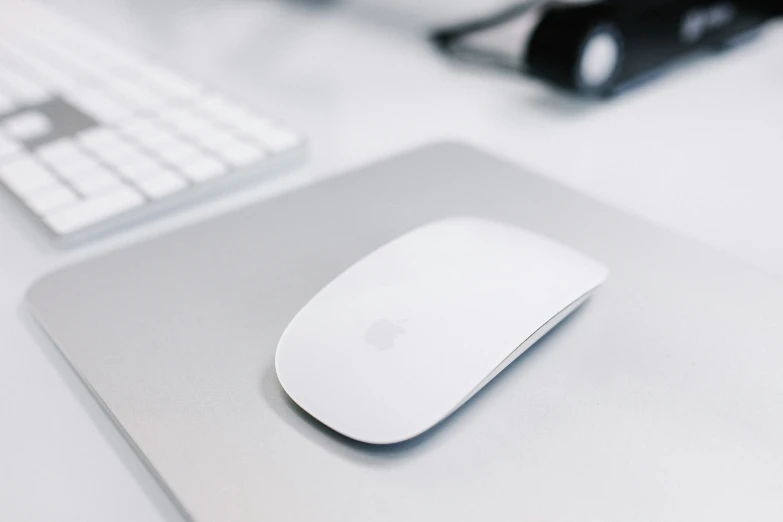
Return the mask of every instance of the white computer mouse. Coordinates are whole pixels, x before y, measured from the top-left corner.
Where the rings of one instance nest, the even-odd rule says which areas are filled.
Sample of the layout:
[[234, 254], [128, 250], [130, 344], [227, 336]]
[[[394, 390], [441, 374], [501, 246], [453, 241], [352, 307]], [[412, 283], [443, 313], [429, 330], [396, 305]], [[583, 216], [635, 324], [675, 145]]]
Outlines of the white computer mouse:
[[314, 296], [290, 322], [278, 343], [275, 364], [281, 386], [296, 404], [328, 427], [352, 439], [373, 444], [391, 444], [413, 438], [441, 422], [587, 298], [607, 277], [607, 269], [597, 262], [561, 244], [520, 228], [482, 219], [462, 217], [442, 220], [417, 228], [388, 243], [354, 264]]

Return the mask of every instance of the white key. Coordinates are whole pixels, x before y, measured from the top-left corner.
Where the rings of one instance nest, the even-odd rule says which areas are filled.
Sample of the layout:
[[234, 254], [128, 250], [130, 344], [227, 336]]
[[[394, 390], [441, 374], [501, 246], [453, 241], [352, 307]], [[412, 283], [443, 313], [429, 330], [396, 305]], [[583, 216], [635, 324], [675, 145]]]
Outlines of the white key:
[[122, 103], [106, 98], [94, 100], [86, 104], [82, 104], [80, 108], [96, 120], [103, 123], [115, 123], [128, 118], [133, 114], [132, 108]]
[[47, 170], [34, 160], [26, 157], [17, 159], [0, 165], [0, 179], [16, 194], [22, 196], [58, 183], [55, 177]]
[[34, 85], [33, 89], [41, 89], [48, 90], [46, 77], [38, 72], [26, 59], [19, 57], [12, 53], [4, 53], [0, 59], [4, 65], [6, 71], [14, 71], [17, 76], [24, 79], [25, 82], [28, 82], [28, 86]]
[[165, 169], [156, 161], [150, 158], [146, 157], [134, 162], [127, 162], [116, 166], [117, 169], [122, 177], [131, 181], [136, 182], [142, 179], [150, 177], [165, 171]]
[[152, 65], [141, 72], [142, 74], [151, 80], [155, 84], [160, 86], [164, 90], [181, 97], [189, 97], [199, 92], [201, 88], [198, 84], [182, 77], [160, 66]]
[[124, 69], [136, 69], [140, 67], [143, 67], [146, 62], [143, 58], [117, 47], [108, 47], [101, 45], [100, 50], [106, 64], [121, 67]]
[[180, 167], [183, 174], [192, 181], [198, 183], [223, 175], [228, 171], [227, 167], [222, 163], [216, 159], [204, 155], [200, 160]]
[[128, 118], [133, 114], [134, 108], [132, 105], [97, 92], [90, 92], [86, 94], [68, 95], [67, 97], [69, 101], [97, 120], [106, 123], [113, 123]]
[[154, 142], [151, 141], [142, 143], [146, 148], [158, 154], [166, 150], [177, 149], [181, 147], [186, 147], [190, 145], [182, 139], [171, 134], [166, 137]]
[[193, 138], [198, 142], [198, 143], [211, 150], [218, 150], [223, 146], [233, 145], [237, 143], [241, 143], [237, 138], [228, 132], [215, 128], [214, 128], [206, 132], [201, 133]]
[[51, 100], [53, 94], [42, 88], [41, 89], [31, 90], [26, 91], [22, 96], [18, 98], [21, 102], [31, 106], [41, 104]]
[[115, 150], [111, 153], [102, 156], [101, 160], [115, 169], [118, 169], [125, 165], [137, 163], [144, 160], [149, 157], [146, 153], [144, 153], [137, 149], [126, 149], [122, 150]]
[[109, 84], [109, 89], [115, 93], [120, 99], [125, 100], [131, 105], [137, 107], [145, 107], [159, 101], [159, 97], [143, 87], [138, 86], [124, 79], [120, 79]]
[[90, 59], [72, 50], [66, 49], [61, 45], [61, 42], [43, 39], [39, 41], [46, 47], [45, 51], [51, 57], [51, 61], [58, 62], [68, 70], [83, 76], [99, 77], [103, 77], [106, 72], [103, 68], [96, 64], [91, 63]]
[[116, 215], [143, 204], [144, 198], [137, 191], [125, 186], [121, 186], [115, 190], [95, 197], [83, 200], [79, 203], [48, 215], [44, 220], [55, 232], [62, 235], [70, 233], [101, 221], [109, 217]]
[[92, 150], [99, 149], [107, 149], [112, 147], [126, 145], [127, 141], [116, 132], [112, 130], [104, 128], [96, 128], [84, 132], [79, 135], [79, 140], [82, 145]]
[[121, 134], [128, 137], [137, 142], [158, 141], [164, 137], [170, 137], [171, 133], [163, 129], [158, 125], [149, 120], [137, 118], [122, 125], [118, 129]]
[[13, 70], [5, 68], [0, 68], [0, 83], [7, 85], [10, 89], [16, 93], [15, 98], [26, 103], [36, 103], [49, 96], [46, 89], [31, 80], [25, 76]]
[[15, 106], [11, 98], [4, 94], [0, 94], [0, 114], [10, 112], [14, 110]]
[[243, 133], [253, 135], [260, 134], [266, 132], [274, 132], [277, 130], [277, 126], [271, 121], [255, 117], [241, 123], [236, 127]]
[[84, 38], [85, 34], [73, 35], [68, 39], [67, 43], [72, 53], [81, 57], [83, 60], [100, 67], [100, 69], [105, 70], [109, 67], [117, 65], [117, 61], [112, 58], [112, 44], [105, 42], [99, 42], [94, 38]]
[[5, 157], [13, 155], [21, 149], [20, 145], [16, 142], [8, 139], [0, 135], [0, 162]]
[[153, 199], [158, 199], [172, 194], [185, 188], [187, 184], [183, 179], [171, 172], [163, 172], [159, 174], [139, 181], [138, 185], [142, 192]]
[[260, 148], [243, 143], [239, 142], [224, 145], [215, 151], [220, 157], [235, 167], [242, 167], [250, 164], [264, 157], [265, 153]]
[[89, 158], [85, 152], [70, 139], [61, 139], [47, 144], [36, 149], [36, 156], [40, 159], [48, 163], [53, 165], [69, 163], [79, 163], [84, 161]]
[[86, 145], [90, 152], [102, 160], [113, 165], [127, 161], [131, 161], [141, 155], [139, 149], [127, 141], [122, 141], [118, 140], [113, 142], [102, 144], [98, 146], [90, 145]]
[[189, 112], [180, 110], [172, 114], [168, 114], [164, 117], [162, 117], [163, 121], [177, 130], [184, 133], [188, 133], [189, 130], [195, 128], [208, 128], [212, 126], [202, 119], [189, 113]]
[[82, 90], [83, 86], [84, 78], [76, 74], [65, 72], [60, 73], [55, 73], [49, 76], [49, 82], [53, 91], [57, 91], [62, 94]]
[[302, 143], [302, 139], [300, 135], [290, 130], [277, 126], [272, 125], [258, 120], [255, 124], [245, 126], [241, 129], [257, 140], [268, 150], [278, 153], [295, 147]]
[[104, 168], [103, 165], [93, 158], [85, 157], [83, 160], [51, 165], [52, 170], [60, 177], [64, 179], [70, 180], [85, 176], [94, 170]]
[[13, 54], [19, 63], [24, 63], [27, 68], [32, 72], [31, 76], [35, 76], [42, 86], [50, 88], [58, 85], [58, 81], [67, 75], [60, 69], [42, 58], [34, 52], [29, 49], [18, 46], [8, 46], [6, 41], [6, 49]]
[[194, 116], [187, 116], [179, 119], [179, 120], [176, 124], [176, 129], [185, 136], [197, 138], [195, 137], [207, 136], [211, 133], [219, 130], [216, 125], [206, 119]]
[[202, 144], [223, 140], [223, 141], [235, 139], [234, 136], [212, 123], [204, 122], [204, 123], [196, 126], [192, 126], [187, 129], [179, 129], [183, 134], [189, 138], [197, 142]]
[[83, 161], [68, 163], [52, 166], [52, 168], [59, 177], [70, 182], [77, 179], [91, 176], [93, 172], [106, 169], [103, 165], [96, 160], [91, 158], [85, 158]]
[[137, 135], [133, 139], [148, 150], [157, 150], [171, 147], [181, 143], [181, 139], [170, 132], [163, 130], [157, 129], [141, 135]]
[[103, 193], [116, 188], [122, 185], [120, 181], [108, 171], [102, 168], [98, 168], [83, 172], [80, 176], [69, 179], [69, 182], [83, 195], [88, 196]]
[[62, 86], [64, 84], [70, 84], [75, 81], [75, 77], [67, 74], [52, 65], [34, 54], [20, 47], [14, 47], [12, 50], [18, 60], [24, 63], [35, 72], [38, 77], [50, 88]]
[[262, 120], [258, 120], [258, 119], [248, 114], [244, 113], [235, 113], [226, 117], [222, 120], [226, 124], [235, 129], [241, 129], [245, 127], [253, 125]]
[[199, 149], [192, 145], [185, 143], [178, 144], [180, 145], [165, 148], [161, 148], [156, 151], [158, 155], [165, 161], [174, 165], [178, 165], [184, 161], [187, 162], [187, 161], [200, 155]]
[[37, 191], [25, 198], [26, 203], [37, 215], [42, 215], [74, 203], [79, 200], [72, 190], [62, 185], [54, 185], [43, 190]]
[[95, 155], [105, 162], [113, 166], [119, 165], [128, 162], [136, 161], [139, 157], [143, 157], [144, 155], [140, 150], [130, 145], [124, 145], [120, 147], [116, 147], [104, 150], [94, 150]]
[[53, 127], [52, 122], [43, 114], [37, 111], [25, 111], [6, 120], [4, 124], [4, 130], [10, 135], [20, 140], [27, 140], [40, 137], [50, 133]]
[[219, 96], [215, 95], [201, 97], [194, 102], [197, 107], [213, 115], [222, 121], [229, 122], [235, 119], [242, 119], [247, 115], [247, 111], [242, 107]]
[[158, 115], [157, 119], [171, 126], [177, 126], [178, 123], [192, 117], [189, 109], [185, 107], [177, 106], [173, 108], [165, 111]]

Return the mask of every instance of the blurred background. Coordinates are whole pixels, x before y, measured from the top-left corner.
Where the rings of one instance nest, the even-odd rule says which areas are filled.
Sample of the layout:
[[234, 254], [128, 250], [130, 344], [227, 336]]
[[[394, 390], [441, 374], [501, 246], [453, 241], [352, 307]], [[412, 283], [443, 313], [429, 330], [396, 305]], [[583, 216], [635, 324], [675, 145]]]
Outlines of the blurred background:
[[513, 159], [546, 176], [726, 250], [778, 273], [783, 273], [783, 243], [770, 227], [781, 220], [779, 199], [783, 182], [779, 144], [783, 131], [783, 26], [773, 19], [744, 44], [723, 52], [706, 50], [682, 56], [652, 81], [608, 100], [577, 96], [534, 78], [467, 64], [439, 52], [429, 40], [430, 30], [491, 13], [510, 4], [495, 0], [471, 0], [419, 2], [410, 0], [282, 1], [240, 0], [95, 0], [91, 2], [51, 0], [51, 5], [126, 45], [151, 53], [167, 63], [237, 95], [305, 130], [309, 137], [310, 162], [292, 177], [305, 179], [333, 173], [424, 142], [446, 138], [465, 140]]

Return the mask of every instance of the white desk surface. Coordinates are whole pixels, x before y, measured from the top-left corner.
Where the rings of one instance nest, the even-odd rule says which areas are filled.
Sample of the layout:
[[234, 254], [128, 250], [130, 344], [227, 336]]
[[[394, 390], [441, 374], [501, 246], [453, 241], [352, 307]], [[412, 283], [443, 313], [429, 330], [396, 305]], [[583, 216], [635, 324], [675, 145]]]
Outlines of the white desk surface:
[[512, 159], [560, 182], [711, 244], [783, 276], [783, 147], [783, 23], [768, 27], [756, 41], [728, 53], [708, 56], [609, 103], [571, 100], [532, 81], [459, 67], [435, 54], [420, 36], [423, 23], [465, 12], [467, 3], [439, 0], [421, 8], [415, 0], [381, 0], [271, 2], [244, 0], [101, 0], [88, 3], [75, 0], [49, 0], [64, 12], [128, 45], [143, 49], [305, 130], [311, 141], [308, 163], [291, 174], [203, 204], [67, 252], [53, 247], [5, 194], [0, 202], [0, 521], [149, 521], [180, 520], [180, 516], [56, 351], [43, 341], [22, 307], [23, 292], [34, 279], [62, 265], [176, 228], [425, 142], [447, 138], [463, 140]]

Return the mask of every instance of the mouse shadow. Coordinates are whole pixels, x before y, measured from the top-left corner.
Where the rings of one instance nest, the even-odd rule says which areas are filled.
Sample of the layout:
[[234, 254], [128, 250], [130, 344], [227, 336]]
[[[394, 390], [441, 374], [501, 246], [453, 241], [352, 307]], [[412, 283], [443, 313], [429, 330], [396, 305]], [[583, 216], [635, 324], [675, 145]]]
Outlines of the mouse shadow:
[[388, 464], [392, 465], [396, 462], [415, 458], [437, 449], [436, 440], [459, 428], [461, 423], [470, 421], [471, 417], [483, 402], [490, 400], [527, 364], [531, 364], [557, 337], [560, 331], [579, 317], [590, 303], [588, 301], [578, 308], [523, 353], [465, 403], [439, 423], [423, 433], [409, 440], [392, 444], [378, 445], [357, 441], [341, 434], [322, 423], [308, 413], [287, 395], [277, 377], [273, 363], [266, 368], [261, 377], [260, 386], [263, 398], [274, 412], [286, 423], [311, 442], [320, 446], [326, 450], [358, 463], [374, 466]]

